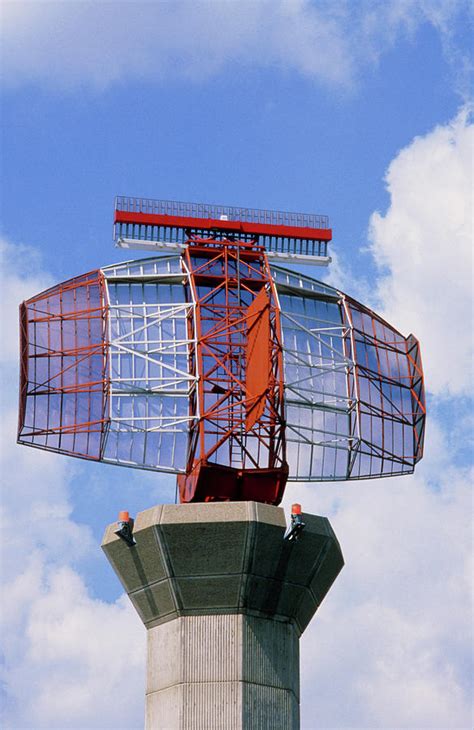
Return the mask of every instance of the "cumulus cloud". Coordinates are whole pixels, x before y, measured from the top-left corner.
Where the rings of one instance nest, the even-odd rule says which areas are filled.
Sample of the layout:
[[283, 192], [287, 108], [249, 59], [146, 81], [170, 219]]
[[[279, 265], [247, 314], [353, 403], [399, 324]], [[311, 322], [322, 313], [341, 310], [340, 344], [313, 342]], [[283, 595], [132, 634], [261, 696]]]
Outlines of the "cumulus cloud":
[[2, 597], [0, 603], [0, 621], [2, 640], [1, 680], [3, 728], [72, 728], [141, 727], [143, 711], [144, 631], [136, 614], [123, 598], [110, 605], [91, 596], [79, 571], [82, 560], [102, 559], [89, 527], [74, 520], [69, 484], [78, 469], [73, 462], [39, 450], [18, 446], [15, 442], [17, 415], [17, 380], [18, 302], [51, 285], [50, 276], [42, 269], [40, 257], [34, 249], [3, 240], [0, 247], [2, 255], [2, 343], [6, 346], [2, 354], [2, 428], [0, 434], [0, 472], [2, 476], [2, 501], [0, 515], [2, 530], [1, 549]]
[[407, 728], [453, 729], [471, 727], [470, 679], [471, 583], [472, 568], [471, 529], [471, 498], [472, 472], [446, 464], [437, 479], [430, 475], [361, 482], [357, 484], [293, 488], [291, 498], [299, 500], [307, 511], [328, 515], [342, 544], [346, 565], [302, 640], [302, 727], [311, 730], [316, 726], [326, 728]]
[[[462, 416], [471, 391], [472, 335], [471, 327], [472, 277], [472, 157], [473, 127], [466, 107], [453, 121], [413, 140], [391, 163], [386, 177], [390, 201], [386, 214], [374, 213], [370, 222], [370, 249], [378, 269], [375, 291], [371, 293], [373, 306], [406, 334], [412, 330], [420, 339], [430, 399], [425, 455], [414, 476], [346, 484], [293, 486], [285, 501], [300, 501], [306, 511], [329, 516], [346, 556], [346, 565], [302, 640], [302, 727], [355, 728], [467, 730], [473, 726], [471, 710], [472, 634], [472, 469], [462, 452], [473, 426]], [[346, 277], [343, 266], [334, 276], [343, 282]], [[450, 394], [450, 409], [442, 408]]]
[[416, 137], [390, 164], [386, 177], [387, 188], [390, 195], [390, 206], [385, 214], [374, 212], [370, 224], [371, 251], [380, 272], [377, 293], [387, 319], [406, 333], [411, 331], [420, 339], [428, 389], [438, 395], [456, 395], [468, 392], [472, 384], [472, 242], [473, 220], [472, 191], [472, 162], [474, 131], [468, 108], [464, 108], [452, 123], [437, 127], [424, 136]]
[[[356, 82], [361, 68], [373, 63], [400, 37], [412, 36], [422, 24], [428, 23], [437, 29], [452, 58], [457, 47], [454, 29], [456, 19], [470, 7], [466, 1], [454, 3], [449, 0], [399, 0], [389, 3], [374, 3], [368, 0], [355, 4], [346, 0], [314, 2], [310, 0], [248, 0], [241, 2], [214, 0], [167, 2], [104, 2], [9, 2], [3, 4], [2, 73], [7, 84], [42, 82], [63, 88], [85, 85], [101, 89], [124, 79], [159, 79], [165, 76], [201, 79], [217, 73], [232, 64], [241, 68], [248, 65], [292, 70], [321, 82], [348, 87]], [[459, 53], [456, 57], [456, 67], [459, 73]]]
[[4, 647], [4, 727], [15, 728], [131, 728], [142, 728], [145, 638], [143, 627], [129, 601], [124, 597], [111, 604], [92, 598], [80, 576], [66, 564], [48, 564], [47, 560], [34, 557], [23, 565], [17, 577], [5, 590]]
[[[42, 269], [40, 256], [35, 249], [22, 245], [14, 245], [2, 238], [0, 242], [2, 306], [2, 353], [0, 363], [2, 375], [2, 428], [0, 432], [0, 471], [4, 477], [4, 487], [2, 495], [2, 521], [5, 538], [4, 547], [2, 551], [3, 578], [10, 579], [18, 567], [39, 545], [44, 553], [60, 555], [66, 560], [82, 555], [88, 544], [90, 548], [90, 535], [86, 527], [81, 535], [79, 526], [70, 520], [72, 509], [67, 492], [67, 481], [73, 472], [67, 460], [59, 460], [52, 454], [16, 446], [19, 323], [18, 318], [18, 306], [21, 301], [51, 285], [50, 277]], [[41, 488], [38, 477], [41, 473]]]

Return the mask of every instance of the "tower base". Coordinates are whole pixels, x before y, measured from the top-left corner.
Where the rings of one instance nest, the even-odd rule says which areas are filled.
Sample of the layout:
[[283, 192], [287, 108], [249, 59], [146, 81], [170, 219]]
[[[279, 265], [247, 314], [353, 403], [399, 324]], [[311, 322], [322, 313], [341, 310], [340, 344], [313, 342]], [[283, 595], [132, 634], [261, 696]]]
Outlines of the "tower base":
[[148, 668], [146, 702], [146, 728], [193, 729], [281, 728], [295, 730], [299, 727], [299, 642], [297, 633], [291, 624], [240, 614], [223, 614], [199, 616], [184, 616], [148, 630]]
[[138, 514], [134, 527], [135, 546], [130, 547], [115, 534], [116, 522], [107, 528], [102, 546], [148, 631], [146, 706], [146, 730], [297, 730], [299, 726], [299, 638], [343, 566], [342, 552], [327, 518], [303, 514], [305, 527], [298, 540], [290, 542], [283, 539], [286, 527], [285, 516], [281, 508], [254, 502], [211, 502], [158, 506]]

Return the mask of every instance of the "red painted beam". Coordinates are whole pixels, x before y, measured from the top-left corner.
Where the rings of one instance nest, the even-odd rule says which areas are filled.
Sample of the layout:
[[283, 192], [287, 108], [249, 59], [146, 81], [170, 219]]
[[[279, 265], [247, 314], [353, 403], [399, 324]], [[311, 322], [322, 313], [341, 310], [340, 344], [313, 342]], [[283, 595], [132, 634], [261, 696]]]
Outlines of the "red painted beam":
[[251, 235], [261, 235], [322, 241], [332, 241], [332, 229], [320, 229], [305, 227], [265, 224], [251, 222], [189, 217], [185, 216], [175, 216], [160, 214], [150, 214], [138, 212], [129, 212], [116, 210], [114, 223], [126, 223], [138, 225], [148, 225], [179, 228], [184, 229], [202, 229], [244, 233]]

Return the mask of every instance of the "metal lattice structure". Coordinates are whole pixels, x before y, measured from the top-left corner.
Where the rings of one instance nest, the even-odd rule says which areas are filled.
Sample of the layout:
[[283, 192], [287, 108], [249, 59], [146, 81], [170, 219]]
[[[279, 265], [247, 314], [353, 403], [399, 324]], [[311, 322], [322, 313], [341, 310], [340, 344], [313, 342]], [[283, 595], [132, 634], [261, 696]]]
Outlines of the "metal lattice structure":
[[[88, 459], [177, 474], [182, 501], [221, 499], [254, 499], [278, 504], [288, 479], [295, 481], [347, 480], [411, 473], [422, 456], [425, 414], [422, 370], [418, 342], [411, 334], [407, 338], [367, 308], [331, 286], [269, 263], [266, 248], [248, 233], [216, 236], [213, 226], [205, 237], [187, 227], [188, 240], [181, 254], [143, 259], [110, 266], [55, 286], [21, 304], [21, 368], [18, 442]], [[238, 215], [230, 209], [212, 215]], [[275, 240], [287, 234], [276, 227]], [[186, 211], [172, 209], [173, 219]]]
[[285, 370], [286, 435], [290, 457], [290, 479], [299, 481], [356, 479], [412, 472], [422, 455], [425, 411], [422, 368], [417, 340], [411, 334], [407, 339], [370, 310], [336, 289], [311, 279], [273, 266], [272, 270], [280, 300]]
[[256, 488], [266, 502], [281, 498], [288, 471], [285, 456], [283, 397], [283, 364], [279, 317], [276, 293], [263, 247], [250, 244], [221, 243], [195, 238], [184, 254], [183, 265], [188, 275], [185, 286], [195, 307], [195, 316], [189, 318], [189, 332], [197, 344], [192, 354], [191, 371], [198, 376], [198, 385], [190, 400], [190, 414], [195, 418], [191, 424], [186, 474], [178, 480], [182, 498], [187, 501], [199, 496], [207, 497], [238, 493], [244, 498], [250, 498]]
[[104, 278], [99, 270], [55, 287], [23, 303], [20, 308], [21, 360], [19, 424], [19, 440], [24, 443], [76, 456], [99, 460], [102, 456], [103, 435], [107, 425], [109, 382], [107, 370], [107, 314]]

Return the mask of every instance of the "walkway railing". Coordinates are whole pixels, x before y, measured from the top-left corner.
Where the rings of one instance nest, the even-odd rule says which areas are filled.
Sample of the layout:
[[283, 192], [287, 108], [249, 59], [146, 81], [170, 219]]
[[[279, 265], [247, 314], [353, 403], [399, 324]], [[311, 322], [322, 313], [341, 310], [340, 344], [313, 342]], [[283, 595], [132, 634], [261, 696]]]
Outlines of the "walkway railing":
[[117, 196], [115, 202], [115, 209], [120, 211], [145, 213], [150, 214], [204, 218], [253, 222], [274, 225], [282, 225], [323, 229], [329, 229], [329, 218], [324, 215], [277, 211], [241, 207], [171, 201], [121, 196]]

